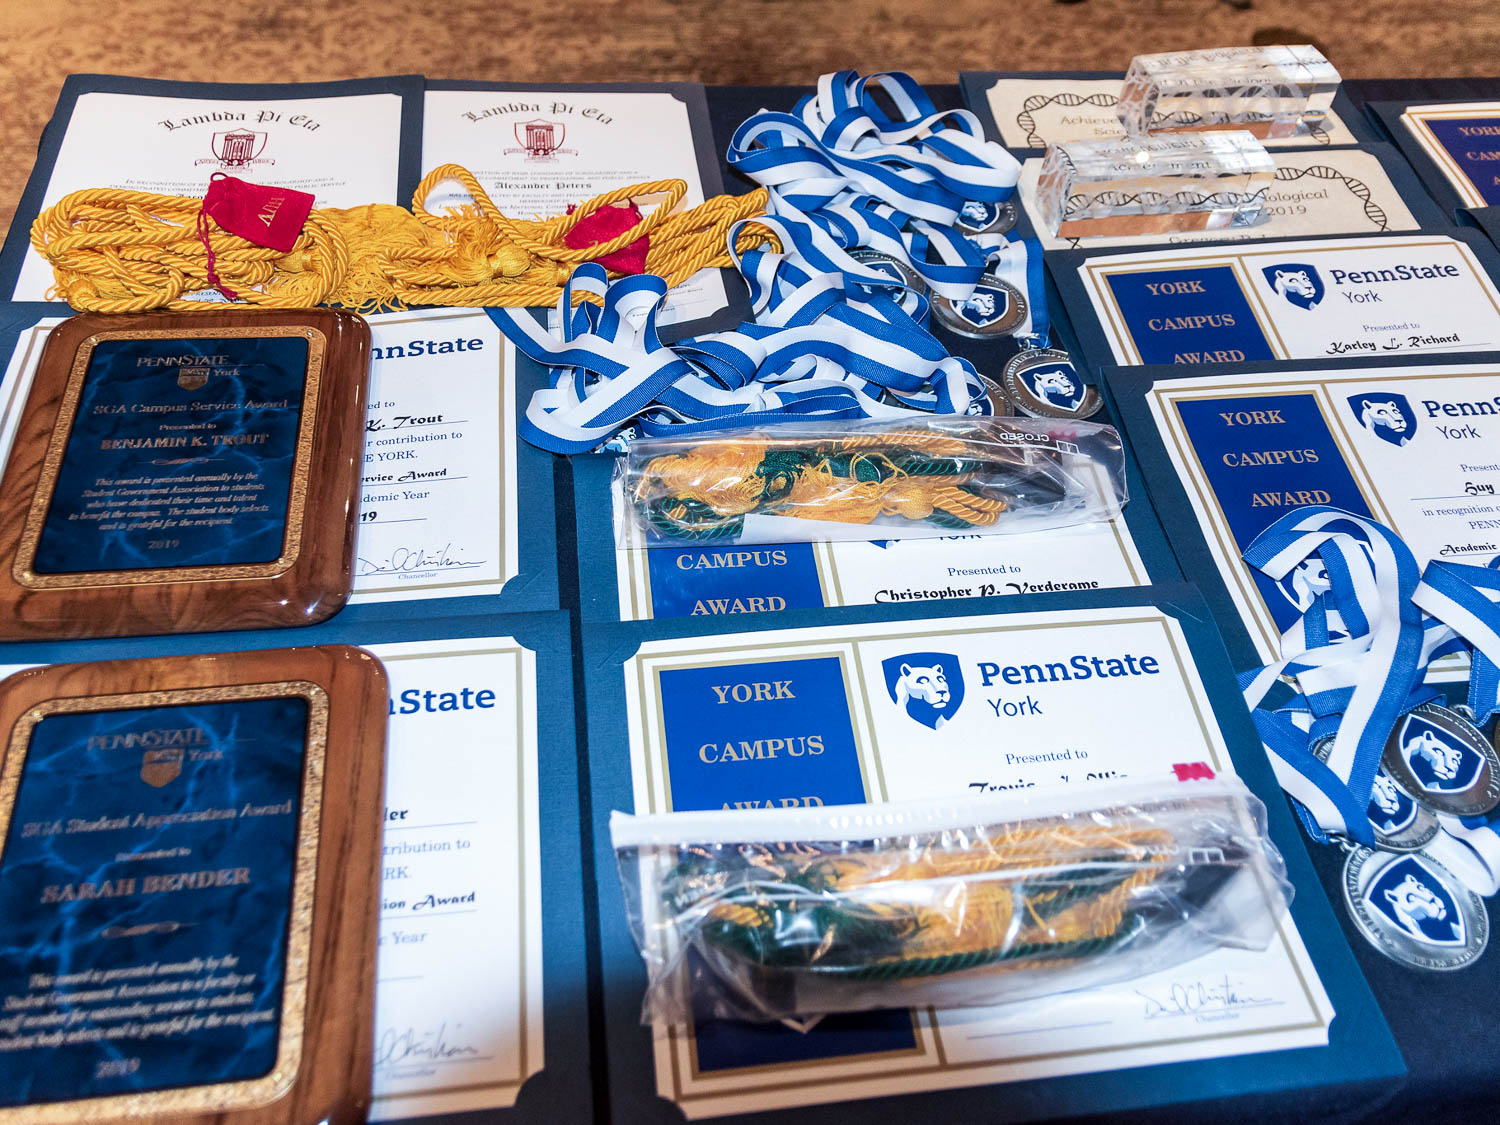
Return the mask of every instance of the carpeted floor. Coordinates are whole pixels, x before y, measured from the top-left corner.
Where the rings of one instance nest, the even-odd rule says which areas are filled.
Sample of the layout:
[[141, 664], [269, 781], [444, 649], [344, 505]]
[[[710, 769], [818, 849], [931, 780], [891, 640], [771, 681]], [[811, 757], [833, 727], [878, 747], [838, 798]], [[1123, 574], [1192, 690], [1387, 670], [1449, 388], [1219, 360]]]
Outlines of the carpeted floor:
[[186, 80], [260, 82], [332, 79], [389, 73], [510, 81], [696, 80], [714, 84], [808, 84], [822, 71], [840, 68], [908, 70], [923, 82], [952, 82], [961, 69], [1122, 69], [1136, 52], [1259, 42], [1317, 42], [1347, 77], [1454, 76], [1500, 73], [1500, 0], [1009, 0], [604, 0], [392, 2], [385, 0], [191, 5], [169, 0], [0, 0], [0, 219], [8, 224], [63, 78], [70, 72], [101, 72]]

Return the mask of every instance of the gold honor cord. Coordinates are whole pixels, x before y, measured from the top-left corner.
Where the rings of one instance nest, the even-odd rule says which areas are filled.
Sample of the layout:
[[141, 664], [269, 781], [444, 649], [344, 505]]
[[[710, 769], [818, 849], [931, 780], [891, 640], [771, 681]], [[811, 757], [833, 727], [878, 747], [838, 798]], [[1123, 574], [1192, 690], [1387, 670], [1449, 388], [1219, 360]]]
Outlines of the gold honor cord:
[[1011, 507], [1062, 501], [1065, 490], [1039, 467], [1025, 462], [1025, 455], [1007, 448], [987, 450], [982, 460], [972, 442], [937, 435], [895, 432], [815, 440], [793, 445], [752, 437], [707, 442], [678, 453], [655, 457], [637, 471], [629, 491], [644, 519], [660, 534], [669, 538], [711, 541], [738, 536], [745, 516], [753, 513], [860, 524], [892, 515], [957, 531], [993, 525]]
[[692, 898], [695, 886], [727, 888], [711, 894], [700, 937], [709, 946], [761, 969], [810, 973], [850, 980], [891, 980], [942, 975], [987, 966], [1002, 969], [1063, 966], [1133, 939], [1149, 926], [1141, 893], [1165, 874], [1177, 846], [1168, 830], [1144, 826], [1057, 825], [1038, 828], [1016, 828], [954, 850], [930, 847], [915, 858], [865, 846], [834, 852], [771, 846], [730, 853], [753, 868], [754, 875], [736, 887], [736, 872], [721, 869], [724, 859], [706, 850], [688, 849], [668, 890], [679, 901]]
[[[721, 195], [674, 215], [688, 188], [684, 180], [666, 179], [614, 189], [579, 205], [572, 213], [535, 221], [504, 216], [468, 169], [448, 163], [430, 171], [415, 191], [411, 211], [389, 203], [313, 210], [289, 252], [267, 249], [207, 222], [215, 275], [244, 303], [265, 307], [308, 307], [334, 303], [366, 314], [413, 305], [531, 307], [556, 305], [564, 283], [577, 265], [618, 251], [649, 235], [646, 269], [674, 287], [703, 268], [732, 266], [727, 234], [735, 223], [764, 216], [768, 195], [764, 188], [739, 196]], [[165, 308], [195, 312], [217, 306], [190, 295], [213, 291], [209, 258], [197, 229], [203, 199], [105, 188], [74, 191], [37, 216], [30, 242], [54, 269], [55, 295], [81, 311], [123, 313]], [[564, 237], [594, 211], [652, 194], [666, 197], [634, 226], [606, 242], [574, 249]], [[473, 203], [433, 215], [424, 205], [436, 186], [455, 180]], [[751, 222], [735, 238], [738, 253], [757, 247], [782, 249], [771, 230]], [[575, 300], [599, 301], [593, 293], [575, 292]]]

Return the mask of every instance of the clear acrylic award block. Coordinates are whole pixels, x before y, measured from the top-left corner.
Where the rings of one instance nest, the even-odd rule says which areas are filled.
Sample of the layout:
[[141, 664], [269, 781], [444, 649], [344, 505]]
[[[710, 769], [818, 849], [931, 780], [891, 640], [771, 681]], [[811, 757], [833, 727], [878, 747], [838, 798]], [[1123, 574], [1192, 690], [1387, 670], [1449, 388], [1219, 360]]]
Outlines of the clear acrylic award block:
[[1250, 134], [1244, 131], [1143, 137], [1058, 143], [1048, 149], [1037, 187], [1043, 224], [1053, 233], [1066, 237], [1131, 235], [1250, 226], [1262, 220], [1265, 195], [1275, 176], [1275, 165], [1260, 142]]
[[1277, 138], [1309, 134], [1320, 129], [1341, 81], [1339, 73], [1317, 49], [1309, 45], [1241, 47], [1142, 55], [1133, 58], [1118, 102], [1118, 114], [1126, 132], [1136, 136], [1150, 133], [1230, 129], [1246, 130], [1261, 138]]

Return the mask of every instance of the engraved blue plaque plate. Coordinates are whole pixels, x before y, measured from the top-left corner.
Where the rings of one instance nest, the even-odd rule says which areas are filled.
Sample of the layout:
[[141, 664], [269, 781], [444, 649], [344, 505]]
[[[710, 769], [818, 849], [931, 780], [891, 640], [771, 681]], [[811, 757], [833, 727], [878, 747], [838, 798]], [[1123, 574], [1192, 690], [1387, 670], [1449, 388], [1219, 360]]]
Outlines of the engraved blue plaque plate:
[[280, 684], [172, 692], [173, 704], [98, 711], [98, 700], [63, 700], [38, 706], [20, 770], [6, 769], [15, 798], [0, 857], [0, 1108], [260, 1078], [279, 1065], [289, 946], [300, 942], [292, 901], [310, 717], [307, 697], [274, 693]]
[[41, 576], [183, 567], [273, 564], [284, 558], [309, 363], [309, 339], [299, 333], [245, 336], [100, 339], [87, 356], [81, 380], [76, 372], [68, 394], [77, 396], [60, 463], [44, 465], [39, 490], [47, 505], [28, 571]]

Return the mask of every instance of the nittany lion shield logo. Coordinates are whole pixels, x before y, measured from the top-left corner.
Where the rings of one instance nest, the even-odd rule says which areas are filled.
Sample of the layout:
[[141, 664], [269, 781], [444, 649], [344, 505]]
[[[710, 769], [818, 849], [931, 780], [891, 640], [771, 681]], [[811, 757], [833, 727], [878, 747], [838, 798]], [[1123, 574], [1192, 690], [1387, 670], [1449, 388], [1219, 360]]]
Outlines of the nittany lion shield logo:
[[149, 785], [160, 788], [174, 781], [180, 774], [185, 751], [180, 748], [144, 750], [140, 775], [142, 780]]
[[1351, 395], [1347, 400], [1351, 410], [1362, 426], [1383, 440], [1397, 446], [1404, 446], [1409, 443], [1415, 434], [1417, 426], [1416, 417], [1404, 395], [1388, 392], [1370, 393]]
[[178, 369], [177, 382], [182, 389], [191, 391], [199, 389], [205, 385], [209, 378], [210, 368], [206, 367], [182, 367]]
[[514, 132], [518, 142], [530, 157], [545, 157], [557, 151], [562, 145], [566, 131], [565, 123], [536, 119], [529, 121], [514, 123]]
[[1269, 286], [1289, 303], [1303, 309], [1312, 309], [1320, 303], [1325, 294], [1325, 286], [1316, 268], [1310, 265], [1295, 263], [1284, 263], [1263, 268], [1263, 273]]
[[1443, 881], [1414, 854], [1391, 864], [1366, 888], [1365, 899], [1370, 908], [1417, 941], [1433, 946], [1464, 946], [1468, 939], [1464, 914]]
[[957, 657], [951, 654], [932, 652], [916, 652], [886, 659], [882, 665], [890, 698], [916, 721], [935, 730], [946, 724], [958, 710], [963, 700], [964, 688], [960, 665]]
[[1060, 362], [1029, 367], [1020, 371], [1016, 377], [1041, 400], [1068, 411], [1079, 410], [1085, 395], [1085, 386], [1070, 363]]
[[1418, 811], [1415, 801], [1405, 793], [1384, 772], [1377, 772], [1367, 812], [1369, 819], [1378, 830], [1387, 835], [1394, 835], [1406, 829], [1417, 819]]
[[1399, 734], [1400, 752], [1416, 779], [1425, 789], [1436, 792], [1464, 791], [1474, 784], [1485, 761], [1484, 757], [1444, 728], [1414, 712], [1405, 716]]
[[983, 285], [979, 285], [973, 292], [968, 299], [954, 307], [958, 316], [978, 328], [984, 328], [1004, 320], [1011, 315], [1011, 298], [1005, 290]]
[[267, 132], [240, 129], [213, 133], [211, 140], [212, 152], [219, 162], [229, 167], [239, 167], [249, 164], [262, 154], [269, 136]]

